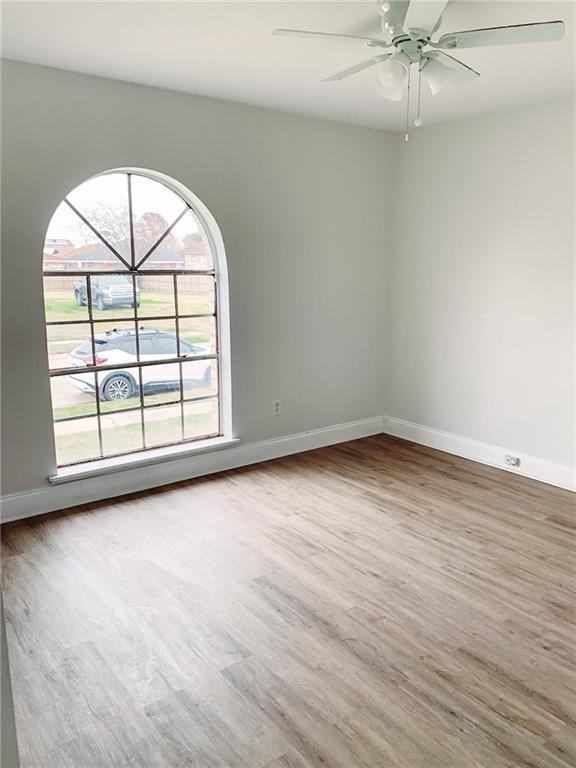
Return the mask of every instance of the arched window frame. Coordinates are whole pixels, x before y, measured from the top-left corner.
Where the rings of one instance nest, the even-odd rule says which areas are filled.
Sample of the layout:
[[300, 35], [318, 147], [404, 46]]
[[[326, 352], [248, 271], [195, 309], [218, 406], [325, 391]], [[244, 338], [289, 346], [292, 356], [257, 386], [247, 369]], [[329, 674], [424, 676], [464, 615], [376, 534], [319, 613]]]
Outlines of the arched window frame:
[[[209, 242], [213, 261], [213, 270], [186, 270], [185, 274], [195, 275], [210, 274], [214, 277], [215, 299], [215, 317], [217, 337], [218, 393], [219, 433], [218, 440], [223, 441], [232, 440], [230, 341], [229, 293], [227, 261], [224, 243], [218, 224], [208, 208], [190, 189], [176, 179], [157, 171], [136, 167], [118, 167], [95, 174], [84, 181], [111, 174], [138, 175], [160, 183], [178, 195], [192, 212], [200, 224]], [[214, 445], [214, 440], [190, 439], [175, 442], [161, 447], [143, 448], [137, 451], [102, 458], [105, 463], [112, 462], [116, 464], [128, 463], [128, 459], [136, 454], [146, 460], [149, 455], [159, 456], [163, 453], [177, 455], [198, 450], [206, 441]], [[107, 244], [110, 249], [128, 268], [121, 273], [128, 275], [139, 275], [139, 264], [129, 264], [112, 248]], [[43, 276], [61, 276], [61, 273], [43, 269]], [[82, 274], [98, 275], [103, 272], [83, 270]], [[64, 472], [75, 469], [75, 464], [63, 466]], [[77, 462], [95, 465], [100, 459]], [[163, 274], [175, 274], [175, 270], [162, 270]], [[130, 202], [130, 225], [132, 229], [131, 200]], [[92, 314], [90, 310], [90, 325], [92, 329]], [[134, 252], [134, 243], [132, 242], [132, 255]], [[50, 370], [50, 378], [55, 374]], [[73, 271], [66, 274], [72, 275]]]

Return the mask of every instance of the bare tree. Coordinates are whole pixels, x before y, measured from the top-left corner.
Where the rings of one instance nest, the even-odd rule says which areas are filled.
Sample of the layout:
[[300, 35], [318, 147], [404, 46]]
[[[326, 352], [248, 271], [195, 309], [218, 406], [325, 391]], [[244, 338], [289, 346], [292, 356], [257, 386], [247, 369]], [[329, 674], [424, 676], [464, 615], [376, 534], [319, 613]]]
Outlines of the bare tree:
[[[130, 236], [129, 215], [128, 208], [124, 206], [115, 206], [104, 202], [100, 202], [92, 208], [82, 212], [91, 225], [98, 231], [100, 235], [113, 245], [129, 242]], [[86, 233], [85, 225], [81, 222], [79, 222], [80, 235], [84, 237]]]
[[[107, 242], [126, 256], [130, 251], [130, 238], [129, 209], [124, 206], [116, 206], [102, 202], [82, 212], [88, 221]], [[137, 248], [148, 250], [165, 234], [170, 225], [163, 215], [156, 212], [145, 212], [141, 217], [134, 220], [134, 237]], [[82, 221], [77, 221], [79, 236], [87, 242], [93, 242], [94, 238]], [[178, 240], [171, 231], [162, 242], [161, 248], [178, 248]]]

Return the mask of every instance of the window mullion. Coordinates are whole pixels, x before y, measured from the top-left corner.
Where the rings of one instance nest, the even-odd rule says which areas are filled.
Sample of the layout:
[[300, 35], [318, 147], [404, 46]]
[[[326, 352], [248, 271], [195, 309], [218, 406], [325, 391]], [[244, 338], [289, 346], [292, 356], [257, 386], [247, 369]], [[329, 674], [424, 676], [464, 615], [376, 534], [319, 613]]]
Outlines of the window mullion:
[[[220, 345], [219, 334], [218, 301], [219, 287], [216, 276], [214, 274], [213, 281], [214, 300], [215, 338], [215, 345], [216, 361], [218, 381], [217, 385], [218, 387], [217, 391], [220, 393], [221, 381], [221, 368]], [[219, 396], [219, 404], [217, 412], [218, 418], [218, 434], [221, 434], [221, 402]]]
[[[178, 286], [177, 275], [173, 274], [173, 279], [174, 305], [175, 309], [175, 318], [176, 344], [177, 357], [181, 358], [179, 312], [178, 291]], [[182, 361], [179, 361], [178, 366], [179, 374], [180, 400], [179, 404], [180, 416], [181, 440], [184, 441], [185, 434], [184, 429], [184, 411], [183, 368]]]
[[[88, 320], [75, 320], [55, 321], [47, 321], [46, 326], [56, 326], [77, 325], [88, 324]], [[153, 316], [139, 316], [139, 322], [154, 322], [173, 319], [173, 315], [157, 315]], [[93, 322], [96, 324], [101, 323], [116, 323], [127, 322], [131, 318], [121, 317], [108, 317], [106, 318], [94, 318]], [[195, 319], [207, 317], [214, 317], [214, 312], [206, 313], [184, 314], [180, 315], [180, 319]]]
[[92, 297], [91, 282], [91, 275], [86, 273], [86, 279], [87, 299], [92, 355], [92, 364], [93, 362], [92, 374], [94, 377], [96, 408], [96, 414], [98, 430], [98, 436], [100, 456], [104, 457], [101, 421], [101, 415], [100, 394], [98, 376], [96, 368], [96, 354], [94, 329]]
[[[141, 364], [140, 342], [138, 320], [138, 305], [137, 282], [137, 278], [136, 274], [132, 274], [133, 288], [133, 300], [135, 331], [135, 339], [137, 362]], [[146, 448], [144, 410], [144, 391], [142, 370], [142, 366], [138, 364], [139, 391], [141, 424], [141, 435], [143, 448]]]
[[129, 215], [130, 246], [130, 252], [131, 268], [134, 269], [135, 265], [135, 252], [134, 231], [133, 212], [132, 189], [132, 176], [129, 172], [127, 175], [128, 201]]
[[[105, 371], [114, 370], [119, 367], [126, 368], [138, 368], [136, 367], [146, 368], [158, 365], [158, 361], [154, 360], [149, 362], [143, 361], [139, 363], [138, 362], [102, 365], [97, 367], [98, 371]], [[78, 372], [78, 367], [53, 369], [50, 375], [59, 376], [71, 375]], [[211, 353], [203, 355], [191, 355], [187, 357], [187, 362], [217, 359], [217, 354]], [[175, 356], [168, 358], [162, 358], [162, 365], [179, 362], [179, 358]], [[97, 368], [90, 366], [86, 366], [86, 371], [93, 370]]]

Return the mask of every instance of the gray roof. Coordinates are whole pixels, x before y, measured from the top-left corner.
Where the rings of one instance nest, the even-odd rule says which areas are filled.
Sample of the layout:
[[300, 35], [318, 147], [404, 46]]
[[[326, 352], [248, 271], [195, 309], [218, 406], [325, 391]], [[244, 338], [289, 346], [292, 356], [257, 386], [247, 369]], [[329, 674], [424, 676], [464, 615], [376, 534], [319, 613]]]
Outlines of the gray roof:
[[[95, 245], [81, 246], [63, 255], [63, 261], [107, 262], [114, 261], [116, 257], [113, 252], [104, 245]], [[182, 254], [171, 248], [159, 246], [151, 255], [151, 259], [155, 262], [183, 262], [184, 258]], [[136, 258], [142, 258], [147, 249], [147, 244], [140, 242], [135, 243]], [[118, 252], [125, 258], [129, 258], [130, 249], [126, 242], [117, 247]]]

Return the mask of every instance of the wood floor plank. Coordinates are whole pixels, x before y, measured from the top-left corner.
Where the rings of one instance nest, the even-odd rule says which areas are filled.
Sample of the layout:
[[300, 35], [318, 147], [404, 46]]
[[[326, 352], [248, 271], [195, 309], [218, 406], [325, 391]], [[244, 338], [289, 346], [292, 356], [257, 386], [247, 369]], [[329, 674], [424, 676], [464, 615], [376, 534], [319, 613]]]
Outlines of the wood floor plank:
[[378, 436], [4, 526], [2, 578], [22, 768], [566, 768], [576, 765], [576, 513], [574, 494], [387, 436]]

